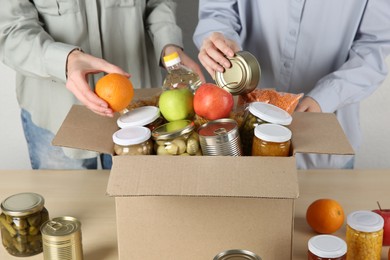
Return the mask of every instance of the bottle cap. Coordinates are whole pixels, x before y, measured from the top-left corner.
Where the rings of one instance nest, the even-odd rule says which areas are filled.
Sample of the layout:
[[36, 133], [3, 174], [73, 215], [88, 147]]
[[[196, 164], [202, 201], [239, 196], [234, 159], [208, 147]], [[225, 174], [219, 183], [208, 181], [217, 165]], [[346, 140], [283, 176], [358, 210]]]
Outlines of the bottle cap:
[[273, 124], [260, 124], [255, 127], [254, 131], [254, 135], [258, 138], [265, 141], [270, 142], [282, 143], [290, 140], [292, 135], [292, 132], [288, 128], [281, 125]]
[[375, 232], [381, 230], [384, 226], [384, 219], [379, 214], [369, 211], [357, 211], [350, 213], [347, 217], [347, 224], [352, 228], [358, 231], [367, 232]]
[[5, 214], [16, 217], [25, 216], [39, 211], [43, 209], [44, 205], [44, 199], [41, 195], [36, 193], [27, 192], [25, 193], [19, 193], [11, 196], [5, 199], [1, 204], [1, 209]]
[[321, 258], [325, 258], [327, 259], [340, 257], [345, 255], [347, 251], [347, 246], [345, 241], [335, 236], [331, 235], [319, 235], [312, 237], [308, 242], [308, 248], [310, 252], [317, 256]]
[[151, 136], [151, 132], [149, 128], [141, 126], [132, 126], [130, 127], [122, 128], [114, 133], [112, 138], [114, 143], [123, 146], [134, 145], [142, 143], [148, 140]]
[[158, 107], [154, 106], [143, 106], [129, 111], [118, 118], [117, 123], [117, 125], [121, 128], [125, 128], [131, 126], [144, 126], [149, 124], [156, 120], [156, 119], [160, 117], [160, 111]]
[[288, 125], [292, 122], [292, 118], [290, 114], [286, 111], [274, 105], [262, 102], [253, 102], [249, 104], [249, 112], [260, 119], [269, 123], [284, 125]]
[[167, 67], [172, 66], [176, 64], [181, 62], [181, 60], [179, 54], [176, 52], [174, 52], [170, 54], [163, 57], [164, 62], [166, 66]]

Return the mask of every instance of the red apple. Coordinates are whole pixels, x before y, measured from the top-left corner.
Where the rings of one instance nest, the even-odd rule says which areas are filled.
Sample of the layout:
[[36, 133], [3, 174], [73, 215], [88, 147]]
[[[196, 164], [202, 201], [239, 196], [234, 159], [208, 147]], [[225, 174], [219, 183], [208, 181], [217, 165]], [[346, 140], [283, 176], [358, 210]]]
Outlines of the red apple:
[[214, 120], [222, 118], [228, 118], [233, 108], [234, 102], [233, 97], [231, 93], [221, 88], [214, 84], [210, 83], [203, 83], [196, 91], [194, 97], [194, 109], [196, 114], [208, 120]]
[[372, 211], [380, 215], [384, 220], [384, 226], [383, 245], [385, 246], [389, 246], [390, 244], [390, 209], [378, 209]]

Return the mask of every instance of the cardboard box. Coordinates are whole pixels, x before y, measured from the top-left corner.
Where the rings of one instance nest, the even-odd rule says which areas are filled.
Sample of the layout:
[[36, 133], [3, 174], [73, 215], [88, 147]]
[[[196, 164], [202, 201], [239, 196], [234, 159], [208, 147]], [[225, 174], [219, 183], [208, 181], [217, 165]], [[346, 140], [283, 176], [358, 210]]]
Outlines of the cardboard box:
[[[231, 249], [245, 249], [255, 253], [264, 259], [291, 259], [292, 251], [294, 220], [294, 203], [299, 194], [295, 157], [250, 157], [198, 156], [152, 156], [113, 156], [113, 164], [107, 189], [108, 196], [115, 196], [119, 255], [120, 259], [212, 260], [219, 252]], [[292, 143], [294, 152], [326, 153], [333, 154], [353, 154], [353, 150], [349, 144], [334, 114], [316, 113], [295, 113], [290, 128], [293, 133]], [[117, 130], [116, 118], [106, 118], [96, 115], [83, 106], [74, 106], [71, 110], [54, 140], [53, 144], [63, 146], [113, 154], [112, 134]], [[154, 94], [151, 90], [135, 91], [141, 96]]]

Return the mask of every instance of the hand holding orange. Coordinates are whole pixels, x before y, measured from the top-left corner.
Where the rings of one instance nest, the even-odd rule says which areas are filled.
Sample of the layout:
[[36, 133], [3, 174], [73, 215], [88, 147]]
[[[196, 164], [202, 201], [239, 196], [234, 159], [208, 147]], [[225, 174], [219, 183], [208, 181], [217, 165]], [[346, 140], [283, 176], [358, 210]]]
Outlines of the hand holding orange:
[[125, 109], [131, 102], [133, 98], [134, 94], [134, 89], [131, 81], [125, 76], [120, 74], [114, 73], [109, 73], [98, 80], [95, 86], [95, 93], [101, 98], [108, 103], [109, 107], [115, 112], [119, 112]]
[[306, 214], [306, 218], [307, 222], [312, 229], [318, 233], [325, 234], [330, 234], [335, 232], [343, 225], [345, 217], [343, 209], [341, 205], [336, 201], [332, 199], [318, 199], [311, 204], [307, 209]]

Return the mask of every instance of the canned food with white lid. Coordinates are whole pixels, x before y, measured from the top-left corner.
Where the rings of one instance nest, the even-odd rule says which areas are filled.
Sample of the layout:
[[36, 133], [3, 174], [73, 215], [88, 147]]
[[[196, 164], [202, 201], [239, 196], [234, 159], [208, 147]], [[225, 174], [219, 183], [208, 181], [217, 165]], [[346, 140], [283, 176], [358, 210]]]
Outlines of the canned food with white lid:
[[338, 237], [331, 235], [318, 235], [311, 238], [308, 242], [308, 260], [346, 260], [347, 246], [346, 242], [342, 239]]
[[189, 120], [177, 120], [164, 124], [157, 128], [152, 131], [152, 136], [155, 143], [155, 151], [157, 155], [202, 155], [199, 143], [199, 138], [198, 134], [194, 131], [195, 125], [193, 121]]
[[43, 223], [41, 227], [43, 246], [43, 255], [45, 260], [64, 260], [62, 259], [83, 260], [82, 238], [81, 231], [81, 224], [76, 218], [68, 216], [54, 218]]
[[262, 102], [251, 102], [245, 112], [243, 122], [240, 128], [240, 134], [243, 147], [243, 151], [244, 155], [248, 156], [252, 155], [252, 146], [254, 135], [254, 128], [258, 125], [266, 123], [270, 123], [275, 124], [286, 126], [292, 123], [292, 118], [290, 114], [286, 111], [274, 105]]
[[209, 155], [216, 156], [214, 155], [227, 156], [242, 156], [242, 150], [239, 132], [237, 122], [232, 119], [224, 118], [211, 121], [202, 125], [198, 130], [199, 137], [200, 143], [202, 150], [203, 155]]
[[34, 193], [27, 192], [25, 193], [19, 193], [6, 198], [1, 204], [2, 213], [0, 216], [0, 224], [3, 247], [12, 255], [20, 257], [31, 256], [42, 252], [42, 241], [40, 227], [42, 223], [49, 219], [49, 214], [44, 205], [44, 199], [41, 195]]
[[112, 137], [114, 144], [114, 153], [117, 155], [151, 155], [153, 152], [153, 143], [151, 139], [151, 132], [149, 128], [141, 126], [133, 126], [129, 127], [123, 128], [115, 132]]
[[218, 86], [226, 90], [234, 95], [246, 94], [254, 90], [258, 86], [260, 79], [261, 75], [261, 71], [260, 66], [256, 58], [250, 53], [246, 51], [240, 51], [235, 54], [232, 58], [228, 58], [231, 64], [231, 67], [224, 70], [224, 72], [216, 72], [215, 77], [215, 81]]
[[213, 260], [261, 260], [261, 258], [256, 254], [248, 250], [236, 249], [230, 249], [232, 250], [227, 250], [220, 253], [213, 258]]
[[148, 127], [151, 131], [157, 127], [163, 124], [164, 120], [160, 115], [160, 111], [158, 107], [154, 106], [143, 106], [130, 110], [122, 115], [117, 119], [117, 123], [118, 127], [123, 128], [134, 126], [143, 126]]
[[268, 124], [261, 124], [256, 126], [254, 130], [254, 137], [252, 147], [252, 156], [282, 156], [287, 157], [290, 153], [291, 137], [292, 135], [291, 130], [282, 125], [272, 124], [266, 123]]

